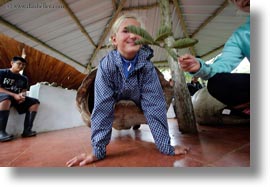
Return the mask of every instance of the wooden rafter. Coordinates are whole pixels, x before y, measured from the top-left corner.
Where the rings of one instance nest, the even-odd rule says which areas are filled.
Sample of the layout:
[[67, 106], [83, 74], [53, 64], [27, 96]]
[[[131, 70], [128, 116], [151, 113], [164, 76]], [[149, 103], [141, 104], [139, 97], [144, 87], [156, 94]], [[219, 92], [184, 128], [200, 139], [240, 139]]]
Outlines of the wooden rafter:
[[214, 11], [211, 15], [212, 16], [210, 16], [204, 21], [203, 22], [192, 34], [191, 36], [192, 38], [198, 33], [208, 24], [217, 16], [225, 9], [223, 8], [226, 8], [229, 3], [228, 4], [228, 0], [225, 0], [221, 5], [221, 6]]
[[127, 11], [140, 10], [146, 10], [160, 6], [159, 5], [159, 3], [154, 3], [150, 5], [141, 6], [133, 7], [123, 8], [123, 11]]
[[168, 69], [169, 65], [167, 60], [164, 61], [153, 61], [153, 64], [157, 67], [167, 67]]
[[206, 56], [210, 55], [210, 54], [222, 49], [223, 48], [225, 44], [222, 44], [222, 45], [210, 51], [209, 51], [206, 53], [200, 56], [200, 58], [206, 57]]
[[113, 10], [116, 11], [117, 9], [117, 4], [116, 0], [112, 0]]
[[[226, 0], [224, 0], [224, 1], [219, 8], [218, 8], [205, 20], [203, 22], [192, 34], [191, 36], [192, 38], [197, 34], [206, 26], [216, 17], [228, 6], [229, 2]], [[224, 46], [224, 44], [222, 44], [222, 45], [202, 55], [200, 55], [201, 58], [205, 57], [223, 48]]]
[[92, 39], [89, 35], [87, 31], [86, 31], [84, 27], [80, 22], [79, 20], [73, 12], [65, 1], [66, 0], [59, 0], [64, 6], [65, 10], [67, 11], [70, 16], [75, 22], [80, 29], [81, 31], [86, 37], [91, 44], [95, 47], [96, 47], [96, 45]]
[[[178, 0], [173, 0], [173, 3], [176, 9], [176, 10], [180, 23], [182, 29], [185, 37], [190, 38], [190, 36], [188, 32], [186, 24], [184, 19], [183, 14], [180, 8], [180, 6]], [[189, 48], [189, 49], [191, 53], [191, 54], [195, 56], [196, 54], [195, 49], [193, 46]]]
[[117, 9], [113, 15], [112, 18], [108, 24], [108, 25], [105, 29], [102, 35], [100, 41], [99, 39], [98, 45], [95, 49], [90, 58], [89, 62], [87, 66], [87, 70], [91, 70], [91, 66], [93, 62], [93, 61], [101, 48], [103, 43], [107, 36], [107, 35], [110, 31], [113, 24], [122, 10], [124, 5], [126, 1], [127, 0], [121, 0]]
[[39, 39], [22, 30], [14, 25], [10, 23], [4, 19], [0, 16], [0, 24], [4, 25], [5, 26], [19, 34], [25, 37], [42, 46], [62, 56], [65, 58], [66, 58], [79, 65], [80, 66], [84, 67], [85, 69], [85, 66], [84, 66], [80, 63], [68, 56], [59, 51], [52, 47], [47, 44]]
[[0, 0], [0, 7], [9, 2], [10, 1], [12, 0]]

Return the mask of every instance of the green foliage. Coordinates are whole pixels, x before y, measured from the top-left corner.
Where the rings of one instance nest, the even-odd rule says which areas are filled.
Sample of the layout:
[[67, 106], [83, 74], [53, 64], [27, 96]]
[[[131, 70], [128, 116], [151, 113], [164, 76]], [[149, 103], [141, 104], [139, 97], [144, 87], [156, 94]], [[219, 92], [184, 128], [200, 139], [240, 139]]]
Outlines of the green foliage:
[[173, 59], [177, 61], [177, 54], [171, 49], [173, 48], [171, 48], [166, 45], [165, 44], [165, 48], [166, 50]]
[[130, 32], [135, 34], [141, 36], [141, 39], [136, 41], [136, 44], [139, 45], [156, 45], [162, 48], [165, 48], [168, 53], [173, 59], [177, 61], [177, 56], [176, 52], [171, 49], [180, 49], [190, 47], [196, 44], [198, 41], [197, 39], [187, 38], [180, 39], [175, 41], [174, 43], [169, 46], [165, 44], [165, 39], [169, 38], [168, 37], [173, 35], [170, 27], [163, 25], [159, 28], [155, 41], [152, 36], [145, 30], [139, 27], [133, 26], [127, 26], [126, 29]]
[[190, 47], [196, 44], [197, 42], [198, 44], [198, 40], [197, 39], [189, 38], [185, 38], [177, 40], [170, 46], [168, 47], [180, 49]]
[[194, 75], [192, 75], [188, 72], [184, 72], [184, 74], [186, 82], [191, 82], [191, 80], [193, 76]]
[[137, 40], [136, 39], [135, 44], [140, 45], [149, 45], [153, 44], [153, 42], [146, 40], [143, 38], [139, 40]]
[[171, 28], [170, 28], [167, 26], [162, 25], [159, 29], [156, 37], [155, 41], [158, 42], [164, 41], [167, 37], [172, 36], [172, 33]]
[[[127, 26], [126, 29], [130, 32], [135, 34], [141, 36], [143, 40], [141, 41], [147, 42], [144, 44], [154, 44], [154, 40], [150, 34], [145, 30], [139, 27], [138, 27], [131, 25], [132, 26]], [[141, 42], [140, 44], [142, 44]]]

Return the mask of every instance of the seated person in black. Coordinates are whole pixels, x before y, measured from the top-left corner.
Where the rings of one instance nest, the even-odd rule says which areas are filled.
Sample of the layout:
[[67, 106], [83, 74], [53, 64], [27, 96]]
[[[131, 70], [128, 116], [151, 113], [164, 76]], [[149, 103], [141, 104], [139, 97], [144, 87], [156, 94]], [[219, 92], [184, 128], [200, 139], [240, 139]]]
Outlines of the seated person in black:
[[35, 136], [36, 132], [32, 130], [34, 120], [37, 113], [40, 102], [37, 99], [26, 96], [26, 92], [28, 87], [28, 80], [26, 76], [20, 74], [20, 71], [25, 68], [27, 62], [24, 58], [20, 57], [13, 57], [11, 64], [11, 68], [7, 69], [0, 69], [0, 142], [8, 141], [14, 139], [13, 135], [6, 134], [6, 128], [9, 115], [11, 106], [15, 107], [19, 114], [26, 113], [25, 118], [24, 125], [24, 129], [21, 137], [28, 137]]
[[190, 83], [187, 83], [187, 86], [189, 90], [191, 96], [193, 96], [198, 90], [202, 88], [202, 86], [198, 80], [198, 77], [192, 77], [192, 79]]

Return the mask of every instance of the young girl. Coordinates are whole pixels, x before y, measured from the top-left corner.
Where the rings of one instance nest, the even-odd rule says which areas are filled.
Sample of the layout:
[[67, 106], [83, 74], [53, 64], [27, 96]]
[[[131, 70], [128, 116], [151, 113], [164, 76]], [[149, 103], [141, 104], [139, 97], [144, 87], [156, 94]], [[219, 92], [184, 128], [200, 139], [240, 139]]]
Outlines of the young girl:
[[95, 83], [95, 95], [94, 108], [91, 117], [91, 129], [92, 133], [91, 137], [92, 147], [92, 154], [88, 155], [84, 154], [79, 155], [67, 162], [67, 166], [71, 166], [78, 165], [82, 166], [95, 161], [105, 158], [106, 154], [106, 147], [109, 143], [111, 137], [114, 109], [114, 105], [120, 100], [132, 100], [142, 109], [146, 118], [157, 147], [161, 153], [168, 155], [186, 154], [188, 152], [188, 148], [184, 146], [171, 146], [168, 128], [166, 112], [166, 104], [160, 82], [154, 67], [150, 60], [153, 56], [153, 52], [150, 47], [137, 45], [135, 43], [140, 37], [127, 31], [126, 27], [130, 25], [140, 26], [139, 20], [132, 16], [123, 15], [113, 25], [111, 39], [114, 49], [106, 56], [100, 62], [97, 73]]

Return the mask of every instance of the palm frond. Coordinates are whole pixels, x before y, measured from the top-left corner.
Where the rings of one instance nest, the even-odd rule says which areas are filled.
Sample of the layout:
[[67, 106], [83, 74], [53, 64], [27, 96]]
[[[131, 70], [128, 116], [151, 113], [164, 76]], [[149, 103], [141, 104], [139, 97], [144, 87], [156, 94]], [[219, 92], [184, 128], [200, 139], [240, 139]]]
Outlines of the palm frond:
[[175, 48], [177, 48], [178, 49], [190, 47], [196, 44], [197, 42], [198, 44], [198, 40], [197, 39], [189, 38], [185, 38], [177, 40], [173, 43], [172, 44], [172, 45], [168, 47]]
[[139, 40], [137, 40], [136, 39], [135, 44], [140, 45], [153, 45], [153, 42], [146, 40], [143, 38]]
[[158, 31], [155, 41], [158, 42], [162, 41], [168, 37], [173, 35], [172, 34], [171, 28], [170, 28], [166, 26], [161, 26]]
[[143, 41], [147, 41], [149, 43], [154, 43], [154, 40], [150, 34], [145, 30], [139, 27], [138, 27], [131, 25], [129, 26], [127, 26], [126, 29], [130, 32], [140, 36], [145, 40]]

